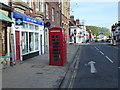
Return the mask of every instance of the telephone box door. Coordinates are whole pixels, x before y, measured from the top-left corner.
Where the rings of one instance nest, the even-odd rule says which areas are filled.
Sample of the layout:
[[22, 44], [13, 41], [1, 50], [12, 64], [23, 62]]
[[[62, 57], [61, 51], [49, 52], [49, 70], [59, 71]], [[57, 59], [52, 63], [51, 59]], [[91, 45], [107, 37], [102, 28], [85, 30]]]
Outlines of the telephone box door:
[[50, 36], [50, 44], [49, 42], [50, 46], [50, 64], [59, 65], [61, 64], [61, 60], [60, 51], [61, 53], [60, 46], [60, 37], [59, 33], [53, 34], [55, 33], [51, 33]]

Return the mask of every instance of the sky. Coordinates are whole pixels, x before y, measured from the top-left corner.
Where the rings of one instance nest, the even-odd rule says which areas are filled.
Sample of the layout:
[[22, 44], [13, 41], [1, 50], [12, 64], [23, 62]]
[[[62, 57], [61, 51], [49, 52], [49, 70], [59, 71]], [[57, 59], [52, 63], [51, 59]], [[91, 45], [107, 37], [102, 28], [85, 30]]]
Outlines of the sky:
[[71, 10], [71, 15], [74, 15], [74, 18], [77, 19], [78, 19], [79, 17], [80, 21], [84, 21], [85, 25], [90, 25], [94, 26], [105, 27], [109, 29], [110, 29], [113, 24], [118, 21], [118, 2], [71, 2], [70, 5], [71, 3], [71, 8], [70, 12]]

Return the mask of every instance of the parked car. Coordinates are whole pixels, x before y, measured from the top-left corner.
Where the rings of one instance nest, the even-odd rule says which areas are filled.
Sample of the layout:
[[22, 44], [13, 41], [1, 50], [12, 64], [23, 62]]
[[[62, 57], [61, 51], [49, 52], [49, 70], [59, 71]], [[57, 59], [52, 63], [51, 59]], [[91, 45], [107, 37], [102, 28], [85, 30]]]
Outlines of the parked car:
[[111, 39], [108, 39], [105, 41], [110, 43], [111, 41]]
[[98, 40], [95, 40], [95, 42], [98, 42]]
[[101, 41], [102, 42], [104, 42], [103, 38]]

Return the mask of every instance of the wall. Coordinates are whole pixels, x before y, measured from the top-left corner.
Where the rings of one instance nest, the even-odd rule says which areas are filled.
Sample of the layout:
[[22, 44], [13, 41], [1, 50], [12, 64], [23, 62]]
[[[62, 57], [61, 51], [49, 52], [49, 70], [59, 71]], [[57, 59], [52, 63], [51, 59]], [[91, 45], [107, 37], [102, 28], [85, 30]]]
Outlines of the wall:
[[[60, 11], [60, 8], [58, 2], [47, 2], [48, 3], [49, 13], [49, 18], [50, 19], [46, 20], [45, 16], [46, 16], [45, 12], [46, 12], [46, 1], [44, 4], [44, 21], [47, 22], [48, 21], [51, 22], [52, 25], [60, 26], [61, 20], [60, 20], [61, 18], [60, 13], [61, 15]], [[54, 13], [55, 19], [53, 23], [52, 19], [52, 8], [54, 8]], [[59, 12], [59, 15], [57, 19], [57, 16], [57, 12]]]

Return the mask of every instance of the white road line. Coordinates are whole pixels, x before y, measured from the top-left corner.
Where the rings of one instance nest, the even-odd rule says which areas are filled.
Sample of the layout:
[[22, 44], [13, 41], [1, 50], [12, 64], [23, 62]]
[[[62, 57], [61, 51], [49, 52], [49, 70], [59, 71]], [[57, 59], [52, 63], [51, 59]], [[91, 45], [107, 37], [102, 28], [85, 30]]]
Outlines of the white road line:
[[112, 64], [113, 62], [108, 56], [105, 56]]
[[77, 69], [79, 64], [79, 63], [78, 59], [76, 63], [75, 69]]
[[99, 52], [103, 55], [105, 54], [101, 51]]
[[96, 47], [94, 47], [98, 50], [100, 50]]
[[72, 88], [74, 79], [75, 79], [76, 75], [76, 71], [74, 70], [70, 83], [68, 88]]

